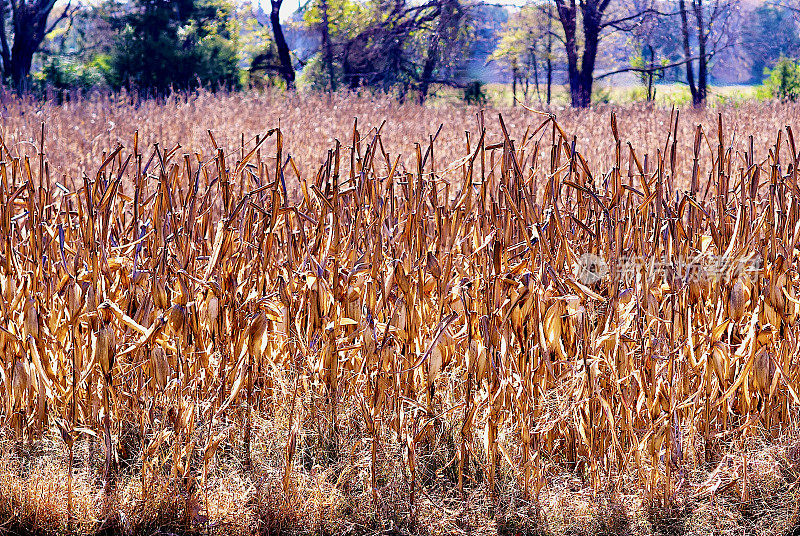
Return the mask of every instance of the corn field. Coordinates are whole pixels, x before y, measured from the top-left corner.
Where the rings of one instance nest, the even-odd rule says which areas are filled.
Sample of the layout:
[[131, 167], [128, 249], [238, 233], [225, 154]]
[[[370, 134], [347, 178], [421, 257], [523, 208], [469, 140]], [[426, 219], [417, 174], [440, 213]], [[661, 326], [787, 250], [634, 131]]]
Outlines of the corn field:
[[[567, 131], [556, 115], [532, 110], [472, 111], [473, 118], [458, 142], [440, 127], [391, 154], [383, 138], [404, 129], [393, 123], [364, 127], [355, 119], [325, 146], [287, 149], [283, 121], [265, 116], [262, 130], [224, 136], [205, 128], [202, 146], [144, 141], [138, 129], [120, 134], [122, 140], [84, 156], [85, 166], [65, 163], [44, 112], [28, 143], [11, 142], [21, 132], [0, 128], [0, 404], [6, 444], [0, 480], [0, 509], [48, 531], [130, 530], [135, 511], [142, 526], [161, 524], [168, 500], [177, 513], [167, 521], [181, 530], [232, 532], [238, 494], [268, 500], [302, 527], [311, 503], [329, 505], [317, 511], [319, 525], [354, 508], [379, 527], [394, 509], [410, 531], [458, 532], [461, 525], [499, 523], [516, 507], [530, 520], [557, 506], [555, 496], [579, 489], [586, 497], [634, 496], [639, 505], [702, 505], [715, 500], [764, 505], [766, 472], [781, 482], [784, 531], [796, 523], [799, 397], [798, 347], [800, 206], [797, 202], [799, 152], [791, 125], [741, 137], [753, 123], [727, 126], [726, 112], [635, 111], [660, 116], [660, 135], [641, 147], [621, 128], [624, 112], [590, 111], [604, 129], [580, 130], [586, 116], [569, 116]], [[40, 460], [49, 458], [49, 508], [31, 490]], [[284, 521], [258, 519], [245, 530], [273, 530]], [[225, 480], [233, 465], [247, 482]], [[479, 521], [453, 521], [459, 508]]]

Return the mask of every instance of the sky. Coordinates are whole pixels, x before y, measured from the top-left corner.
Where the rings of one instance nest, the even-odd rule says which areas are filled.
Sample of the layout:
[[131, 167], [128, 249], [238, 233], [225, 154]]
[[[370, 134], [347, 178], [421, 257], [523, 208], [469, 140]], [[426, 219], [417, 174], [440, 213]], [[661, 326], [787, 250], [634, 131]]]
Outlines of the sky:
[[[302, 3], [308, 2], [310, 0], [283, 0], [280, 12], [280, 18], [283, 22], [294, 13]], [[527, 0], [489, 0], [490, 3], [510, 6], [514, 5], [519, 6], [524, 4]], [[240, 0], [243, 4], [253, 2], [261, 5], [265, 12], [269, 13], [271, 9], [271, 0]]]
[[[307, 0], [283, 0], [280, 12], [280, 19], [283, 21], [290, 17], [298, 8], [301, 1], [304, 2]], [[242, 4], [253, 3], [260, 4], [265, 12], [268, 13], [271, 11], [271, 0], [243, 0]]]

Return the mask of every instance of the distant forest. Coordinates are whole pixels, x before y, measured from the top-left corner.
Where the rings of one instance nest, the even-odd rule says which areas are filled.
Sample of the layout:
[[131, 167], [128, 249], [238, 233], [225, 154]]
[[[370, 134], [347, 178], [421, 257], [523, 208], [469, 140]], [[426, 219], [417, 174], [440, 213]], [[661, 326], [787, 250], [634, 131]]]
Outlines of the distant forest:
[[263, 4], [222, 0], [104, 0], [100, 1], [0, 0], [0, 48], [3, 86], [9, 91], [59, 95], [122, 90], [150, 96], [202, 88], [235, 90], [248, 87], [302, 88], [321, 91], [374, 90], [421, 102], [442, 87], [461, 92], [466, 100], [481, 101], [485, 84], [505, 83], [515, 99], [550, 103], [556, 88], [565, 88], [574, 107], [589, 106], [598, 85], [639, 85], [642, 100], [654, 100], [659, 83], [685, 83], [695, 106], [703, 106], [712, 85], [764, 84], [767, 96], [794, 99], [800, 90], [800, 0], [761, 2], [739, 0], [540, 0], [521, 5], [502, 5], [473, 0], [309, 0], [286, 19], [279, 16], [283, 0]]

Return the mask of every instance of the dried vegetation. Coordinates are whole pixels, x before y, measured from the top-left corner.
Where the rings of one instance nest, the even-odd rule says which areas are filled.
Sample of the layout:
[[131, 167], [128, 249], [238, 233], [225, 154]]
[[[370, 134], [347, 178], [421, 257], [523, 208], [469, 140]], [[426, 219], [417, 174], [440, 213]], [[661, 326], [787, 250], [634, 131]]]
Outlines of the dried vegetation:
[[789, 533], [798, 526], [799, 417], [798, 318], [800, 314], [798, 148], [790, 125], [800, 111], [796, 105], [756, 105], [698, 113], [643, 109], [559, 111], [557, 117], [522, 109], [427, 108], [368, 98], [197, 94], [160, 103], [99, 99], [54, 106], [6, 100], [0, 136], [0, 411], [4, 425], [0, 464], [0, 522], [11, 531], [45, 533], [432, 533], [568, 534]]

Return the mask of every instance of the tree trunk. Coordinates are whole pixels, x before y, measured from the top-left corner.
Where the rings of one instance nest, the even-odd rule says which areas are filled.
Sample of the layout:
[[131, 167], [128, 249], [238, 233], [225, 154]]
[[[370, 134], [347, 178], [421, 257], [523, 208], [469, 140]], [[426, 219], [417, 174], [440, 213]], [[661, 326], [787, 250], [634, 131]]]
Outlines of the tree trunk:
[[512, 106], [516, 106], [516, 102], [517, 100], [516, 96], [517, 90], [517, 85], [518, 71], [516, 67], [512, 67]]
[[530, 80], [529, 76], [526, 75], [523, 79], [523, 101], [526, 102], [528, 101], [529, 89], [530, 84]]
[[5, 0], [0, 0], [0, 51], [2, 62], [0, 66], [0, 70], [4, 75], [8, 75], [10, 69], [11, 59], [5, 24], [6, 10], [7, 9]]
[[[19, 91], [27, 91], [29, 87], [29, 78], [34, 54], [39, 50], [47, 32], [47, 20], [55, 4], [53, 0], [39, 0], [27, 2], [19, 2], [12, 6], [11, 15], [13, 30], [13, 44], [9, 47], [4, 23], [0, 31], [0, 52], [2, 52], [4, 76], [11, 79], [14, 87]], [[6, 0], [0, 0], [0, 19], [4, 22], [6, 10], [8, 9]], [[68, 3], [64, 13], [69, 7]]]
[[568, 6], [561, 0], [556, 0], [557, 11], [565, 34], [565, 51], [567, 56], [568, 78], [572, 105], [575, 107], [586, 107], [580, 105], [583, 101], [580, 86], [580, 74], [578, 64], [576, 33], [576, 23], [577, 15], [574, 0]]
[[28, 78], [32, 64], [33, 56], [43, 40], [43, 23], [37, 19], [37, 15], [33, 7], [25, 3], [19, 3], [16, 9], [12, 14], [14, 30], [14, 38], [11, 50], [11, 59], [8, 73], [15, 88], [20, 91], [26, 91], [28, 87]]
[[[541, 104], [540, 82], [539, 77], [538, 60], [534, 52], [533, 59], [533, 65], [534, 79], [535, 89], [539, 103]], [[526, 96], [527, 99], [527, 93]]]
[[578, 62], [578, 49], [576, 32], [577, 24], [577, 9], [575, 0], [571, 0], [568, 6], [564, 0], [556, 0], [556, 6], [565, 37], [565, 47], [567, 56], [570, 91], [572, 106], [576, 108], [585, 108], [590, 106], [593, 81], [593, 74], [598, 48], [600, 32], [602, 28], [602, 16], [607, 2], [598, 0], [585, 0], [581, 5], [584, 47], [579, 67]]
[[683, 42], [684, 60], [686, 63], [686, 70], [687, 82], [689, 86], [694, 106], [699, 106], [701, 102], [699, 98], [698, 90], [695, 82], [694, 75], [693, 63], [691, 59], [692, 55], [690, 46], [689, 37], [688, 18], [686, 9], [685, 0], [679, 0], [679, 8], [681, 19], [681, 25]]
[[281, 69], [281, 75], [285, 80], [288, 89], [293, 89], [295, 80], [295, 73], [291, 59], [290, 50], [285, 38], [279, 18], [279, 13], [283, 0], [271, 0], [271, 4], [272, 8], [270, 17], [273, 33], [276, 43]]
[[15, 34], [14, 42], [11, 51], [11, 62], [9, 75], [15, 88], [20, 91], [26, 91], [30, 88], [28, 79], [32, 65], [32, 59], [37, 47], [34, 47], [33, 43], [24, 38], [20, 38]]
[[654, 99], [653, 83], [654, 79], [655, 55], [652, 45], [648, 44], [647, 48], [650, 54], [649, 70], [647, 74], [647, 94], [646, 98], [647, 102], [652, 102]]
[[548, 1], [547, 20], [547, 35], [548, 33], [546, 56], [546, 101], [547, 105], [551, 105], [552, 74], [553, 70], [552, 65], [552, 7]]
[[423, 104], [427, 96], [430, 86], [436, 64], [438, 60], [439, 39], [440, 33], [435, 31], [431, 36], [431, 40], [423, 67], [419, 87], [419, 103]]
[[593, 83], [593, 77], [599, 43], [599, 35], [601, 30], [602, 14], [599, 10], [599, 6], [597, 2], [584, 2], [582, 8], [583, 16], [584, 38], [584, 48], [582, 57], [580, 77], [580, 89], [582, 99], [578, 107], [586, 107], [590, 106]]
[[350, 57], [351, 51], [353, 47], [353, 43], [348, 43], [344, 45], [341, 57], [342, 69], [342, 79], [345, 85], [352, 90], [357, 90], [361, 82], [361, 78], [354, 70], [351, 64]]
[[458, 0], [441, 0], [438, 4], [437, 11], [438, 17], [436, 30], [432, 34], [425, 61], [419, 85], [420, 103], [426, 98], [433, 76], [434, 71], [441, 61], [442, 49], [446, 50], [448, 40], [453, 38], [462, 19], [463, 14]]
[[704, 18], [702, 0], [693, 0], [694, 13], [697, 21], [698, 43], [698, 71], [697, 92], [698, 102], [694, 105], [704, 106], [707, 98], [707, 68], [708, 58], [706, 52], [706, 47], [707, 37], [704, 24]]

